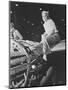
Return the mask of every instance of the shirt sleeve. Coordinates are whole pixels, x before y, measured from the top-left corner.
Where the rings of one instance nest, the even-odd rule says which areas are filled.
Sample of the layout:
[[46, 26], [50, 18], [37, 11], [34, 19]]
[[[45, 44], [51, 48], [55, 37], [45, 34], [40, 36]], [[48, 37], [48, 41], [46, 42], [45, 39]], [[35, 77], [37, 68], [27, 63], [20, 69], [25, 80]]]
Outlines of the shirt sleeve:
[[15, 30], [14, 34], [14, 38], [17, 39], [23, 39], [22, 35], [16, 30]]

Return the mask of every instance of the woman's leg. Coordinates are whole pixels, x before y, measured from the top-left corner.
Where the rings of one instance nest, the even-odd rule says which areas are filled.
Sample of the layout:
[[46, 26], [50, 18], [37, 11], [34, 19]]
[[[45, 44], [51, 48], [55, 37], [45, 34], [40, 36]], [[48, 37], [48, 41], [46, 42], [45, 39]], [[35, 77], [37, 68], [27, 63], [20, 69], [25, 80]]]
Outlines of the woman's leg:
[[43, 58], [46, 62], [47, 60], [46, 55], [51, 52], [50, 49], [50, 48], [46, 39], [45, 35], [42, 35], [42, 39], [41, 42], [43, 45]]

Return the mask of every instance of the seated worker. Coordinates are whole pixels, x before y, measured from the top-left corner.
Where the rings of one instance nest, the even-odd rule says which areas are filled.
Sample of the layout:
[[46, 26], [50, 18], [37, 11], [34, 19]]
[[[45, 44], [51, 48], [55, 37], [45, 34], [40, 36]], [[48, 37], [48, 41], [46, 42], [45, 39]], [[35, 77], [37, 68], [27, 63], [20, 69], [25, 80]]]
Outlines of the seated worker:
[[22, 40], [24, 38], [22, 36], [17, 29], [14, 28], [14, 24], [12, 23], [10, 23], [10, 38], [13, 38], [15, 40]]
[[47, 60], [46, 55], [47, 51], [49, 53], [51, 48], [60, 41], [59, 34], [58, 36], [58, 31], [54, 22], [49, 16], [49, 12], [47, 11], [42, 11], [42, 19], [44, 23], [43, 24], [44, 29], [45, 31], [43, 35], [42, 33], [42, 38], [41, 43], [43, 43], [43, 54], [44, 52], [43, 58], [46, 62]]

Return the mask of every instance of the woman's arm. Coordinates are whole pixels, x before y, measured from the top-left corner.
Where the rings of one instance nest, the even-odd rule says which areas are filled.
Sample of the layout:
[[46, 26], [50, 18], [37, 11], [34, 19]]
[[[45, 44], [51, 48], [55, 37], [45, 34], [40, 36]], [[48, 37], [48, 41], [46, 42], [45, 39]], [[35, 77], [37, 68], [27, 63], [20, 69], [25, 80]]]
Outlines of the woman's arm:
[[23, 39], [22, 35], [17, 31], [19, 30], [15, 30], [14, 35], [14, 39], [18, 40], [22, 40]]

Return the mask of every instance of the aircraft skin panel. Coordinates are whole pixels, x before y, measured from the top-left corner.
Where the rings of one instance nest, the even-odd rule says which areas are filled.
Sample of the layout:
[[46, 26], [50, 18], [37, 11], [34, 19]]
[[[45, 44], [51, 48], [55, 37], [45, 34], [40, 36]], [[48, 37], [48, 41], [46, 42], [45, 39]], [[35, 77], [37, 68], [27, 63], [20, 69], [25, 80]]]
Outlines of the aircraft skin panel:
[[59, 43], [53, 48], [50, 50], [54, 52], [55, 51], [60, 51], [65, 50], [65, 40], [63, 40]]

